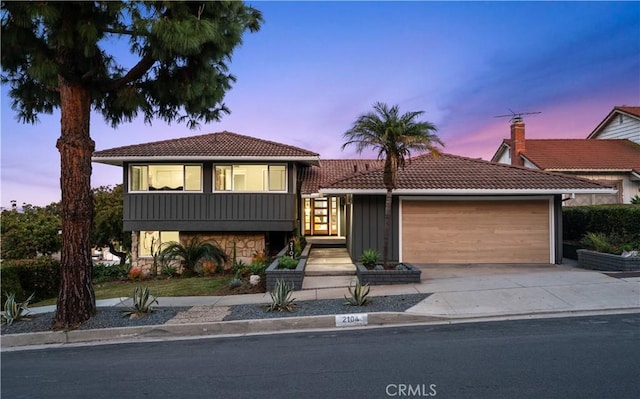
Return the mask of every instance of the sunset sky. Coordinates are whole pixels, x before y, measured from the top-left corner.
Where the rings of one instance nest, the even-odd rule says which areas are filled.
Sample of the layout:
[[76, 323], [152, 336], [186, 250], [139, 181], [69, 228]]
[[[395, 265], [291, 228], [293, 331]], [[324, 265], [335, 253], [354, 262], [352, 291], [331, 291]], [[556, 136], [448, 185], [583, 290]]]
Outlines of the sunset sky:
[[[90, 132], [98, 150], [121, 146], [226, 130], [297, 146], [319, 153], [322, 159], [358, 157], [350, 150], [341, 151], [342, 135], [359, 115], [369, 111], [376, 100], [399, 106], [402, 112], [424, 110], [423, 118], [435, 124], [448, 153], [490, 159], [509, 132], [509, 118], [494, 118], [512, 111], [542, 113], [525, 117], [527, 138], [585, 138], [615, 105], [640, 105], [640, 2], [248, 2], [263, 12], [265, 21], [260, 32], [244, 36], [244, 44], [235, 51], [229, 68], [238, 80], [224, 101], [233, 112], [218, 123], [202, 125], [198, 131], [158, 121], [148, 127], [141, 120], [112, 129], [94, 112]], [[42, 206], [60, 200], [59, 177], [59, 157], [55, 144], [60, 132], [60, 114], [42, 115], [38, 125], [20, 125], [15, 119], [6, 85], [2, 87], [1, 141], [1, 207], [9, 207], [11, 200]], [[92, 186], [113, 185], [122, 182], [122, 171], [118, 167], [94, 164]], [[127, 60], [127, 49], [124, 45], [120, 58]]]

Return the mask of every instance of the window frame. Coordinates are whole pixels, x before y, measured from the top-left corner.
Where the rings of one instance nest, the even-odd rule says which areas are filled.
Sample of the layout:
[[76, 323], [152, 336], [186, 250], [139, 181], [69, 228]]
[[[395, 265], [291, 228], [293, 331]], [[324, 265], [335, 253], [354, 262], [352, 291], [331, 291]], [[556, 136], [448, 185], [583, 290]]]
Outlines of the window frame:
[[[144, 244], [145, 240], [143, 237], [143, 234], [148, 233], [158, 233], [158, 238], [160, 249], [165, 243], [162, 238], [163, 233], [177, 233], [178, 237], [178, 242], [180, 242], [180, 231], [174, 230], [143, 230], [139, 231], [138, 240], [138, 246], [137, 250], [138, 254], [138, 258], [153, 258], [153, 253], [147, 254], [141, 254], [141, 246]], [[168, 242], [175, 242], [175, 240], [169, 240]]]
[[[289, 187], [289, 183], [288, 179], [289, 173], [288, 165], [285, 163], [213, 163], [212, 184], [212, 193], [238, 193], [243, 194], [288, 193]], [[234, 166], [267, 166], [265, 176], [267, 189], [262, 191], [248, 190], [243, 190], [241, 191], [235, 190], [234, 183]], [[276, 166], [284, 167], [284, 190], [270, 190], [271, 181], [270, 168]], [[227, 190], [221, 190], [217, 189], [216, 178], [217, 180], [217, 168], [219, 167], [230, 168], [230, 179], [231, 188]]]
[[[204, 165], [201, 163], [130, 163], [127, 168], [128, 176], [128, 193], [162, 193], [160, 194], [175, 193], [185, 194], [192, 193], [204, 193]], [[150, 190], [148, 180], [147, 183], [147, 190], [133, 190], [133, 181], [132, 176], [133, 167], [147, 167], [147, 180], [149, 175], [148, 168], [152, 166], [182, 166], [182, 190]], [[198, 166], [200, 169], [200, 188], [197, 190], [186, 190], [186, 167], [190, 166]]]

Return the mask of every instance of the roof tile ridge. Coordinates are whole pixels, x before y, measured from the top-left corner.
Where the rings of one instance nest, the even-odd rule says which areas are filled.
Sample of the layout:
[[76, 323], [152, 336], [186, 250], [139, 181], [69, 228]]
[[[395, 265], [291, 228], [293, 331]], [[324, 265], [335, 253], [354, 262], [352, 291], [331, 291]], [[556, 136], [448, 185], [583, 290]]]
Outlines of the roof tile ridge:
[[106, 151], [127, 149], [132, 148], [144, 146], [162, 144], [169, 143], [174, 141], [181, 140], [191, 139], [214, 135], [222, 133], [223, 132], [215, 132], [213, 133], [207, 133], [190, 136], [181, 137], [161, 140], [157, 141], [152, 141], [141, 143], [125, 145], [126, 146], [115, 147], [101, 150], [97, 150], [94, 152], [101, 152]]
[[224, 131], [223, 133], [225, 133], [250, 139], [259, 141], [265, 143], [275, 145], [279, 147], [283, 147], [294, 150], [306, 152], [310, 154], [314, 154], [315, 156], [319, 156], [319, 154], [315, 152], [299, 147], [287, 144], [281, 143], [266, 139], [258, 137], [241, 134], [233, 132]]

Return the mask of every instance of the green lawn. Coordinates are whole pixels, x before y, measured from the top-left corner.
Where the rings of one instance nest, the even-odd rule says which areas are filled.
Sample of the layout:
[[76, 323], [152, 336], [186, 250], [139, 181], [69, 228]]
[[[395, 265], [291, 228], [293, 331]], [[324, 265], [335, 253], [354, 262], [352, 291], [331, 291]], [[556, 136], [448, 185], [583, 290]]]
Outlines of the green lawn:
[[[154, 280], [117, 282], [110, 282], [94, 284], [94, 288], [96, 299], [103, 299], [123, 297], [131, 297], [135, 287], [140, 286], [149, 288], [152, 295], [158, 297], [185, 296], [214, 296], [221, 288], [226, 287], [233, 276], [215, 277], [172, 278], [170, 279]], [[30, 306], [39, 306], [52, 305], [56, 303], [56, 298], [51, 298], [46, 300], [34, 303]]]

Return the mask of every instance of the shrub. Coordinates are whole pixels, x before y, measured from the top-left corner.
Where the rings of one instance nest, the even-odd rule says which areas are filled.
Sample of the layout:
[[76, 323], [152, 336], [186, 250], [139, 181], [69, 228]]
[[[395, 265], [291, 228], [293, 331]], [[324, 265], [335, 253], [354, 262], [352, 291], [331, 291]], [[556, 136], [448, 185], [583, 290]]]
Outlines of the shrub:
[[93, 283], [99, 283], [111, 281], [126, 280], [128, 276], [131, 269], [131, 264], [118, 265], [120, 264], [109, 265], [102, 263], [96, 263], [93, 267]]
[[272, 292], [270, 292], [272, 303], [267, 307], [267, 311], [288, 311], [290, 312], [294, 310], [295, 306], [294, 301], [296, 300], [292, 297], [293, 287], [287, 284], [284, 280], [278, 278]]
[[636, 194], [631, 200], [631, 204], [638, 205], [640, 205], [640, 195]]
[[15, 293], [10, 293], [12, 294], [7, 294], [7, 299], [4, 305], [4, 310], [0, 314], [2, 323], [7, 323], [5, 324], [11, 325], [14, 321], [18, 321], [22, 319], [28, 319], [27, 315], [30, 311], [28, 307], [30, 301], [34, 298], [34, 294], [31, 294], [25, 301], [21, 302], [17, 302], [15, 299]]
[[242, 286], [242, 281], [237, 274], [228, 284], [228, 287], [233, 289]]
[[214, 275], [218, 267], [218, 265], [212, 261], [208, 260], [204, 260], [201, 265], [202, 273], [205, 276], [209, 276]]
[[240, 260], [235, 260], [237, 261], [234, 261], [232, 266], [232, 270], [236, 276], [246, 277], [249, 273], [249, 269], [248, 266], [244, 261]]
[[270, 259], [268, 254], [263, 250], [259, 251], [254, 252], [251, 263], [252, 265], [255, 264], [267, 265], [270, 263]]
[[158, 304], [157, 298], [150, 294], [150, 291], [148, 287], [143, 288], [138, 286], [134, 289], [133, 293], [132, 302], [132, 306], [127, 309], [123, 311], [124, 316], [134, 317], [136, 316], [147, 315], [153, 311], [153, 303]]
[[196, 235], [184, 244], [176, 242], [169, 243], [160, 253], [160, 262], [165, 263], [179, 259], [182, 261], [183, 269], [182, 273], [186, 276], [192, 275], [196, 273], [196, 265], [201, 261], [209, 260], [221, 265], [228, 261], [228, 257], [220, 247], [211, 243], [201, 241]]
[[[28, 292], [34, 293], [33, 301], [39, 301], [57, 296], [60, 285], [60, 262], [50, 257], [40, 257], [32, 259], [8, 260], [3, 261], [2, 267], [0, 273], [2, 276], [2, 293], [6, 296], [9, 292], [13, 292], [18, 296], [23, 296]], [[16, 281], [16, 275], [19, 282], [19, 287]]]
[[624, 251], [640, 250], [640, 235], [634, 236], [615, 234], [593, 233], [587, 233], [587, 235], [579, 242], [587, 248], [599, 252], [607, 253], [619, 255]]
[[623, 236], [640, 236], [640, 208], [636, 205], [599, 205], [593, 206], [567, 207], [563, 208], [563, 238], [566, 240], [577, 241], [584, 237], [588, 232], [598, 232], [608, 234], [619, 234]]
[[177, 267], [174, 266], [170, 264], [163, 264], [162, 267], [162, 274], [165, 276], [170, 277], [174, 277], [178, 275]]
[[19, 271], [19, 267], [13, 266], [5, 266], [0, 269], [1, 281], [1, 288], [2, 296], [8, 295], [9, 293], [13, 293], [19, 297], [24, 297], [25, 292], [20, 281]]
[[379, 262], [380, 256], [380, 254], [376, 251], [372, 249], [368, 249], [364, 250], [359, 259], [359, 260], [364, 266], [371, 267], [375, 265]]
[[358, 279], [354, 288], [351, 284], [348, 289], [350, 296], [349, 298], [345, 296], [346, 301], [344, 305], [359, 306], [364, 306], [371, 301], [367, 297], [371, 288], [367, 285], [369, 284], [363, 286]]
[[279, 258], [278, 262], [278, 266], [279, 268], [290, 269], [294, 269], [296, 268], [298, 264], [298, 260], [287, 256], [284, 256]]
[[253, 263], [248, 266], [249, 273], [252, 275], [262, 275], [264, 274], [267, 267], [267, 265], [263, 263]]
[[138, 266], [134, 267], [133, 267], [129, 270], [128, 277], [129, 280], [134, 281], [140, 280], [143, 276], [142, 268]]

